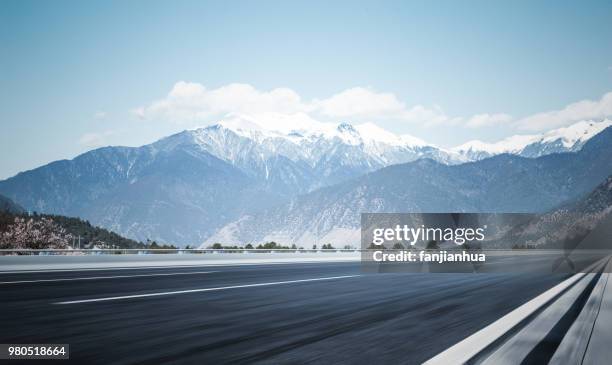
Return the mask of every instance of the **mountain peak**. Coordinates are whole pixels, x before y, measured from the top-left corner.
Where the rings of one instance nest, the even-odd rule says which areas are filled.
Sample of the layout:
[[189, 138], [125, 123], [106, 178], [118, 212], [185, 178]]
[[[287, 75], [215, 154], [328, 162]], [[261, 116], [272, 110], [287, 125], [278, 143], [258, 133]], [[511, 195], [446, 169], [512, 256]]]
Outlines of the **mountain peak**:
[[518, 153], [528, 145], [537, 141], [541, 137], [537, 135], [514, 135], [497, 142], [491, 143], [485, 142], [478, 140], [472, 140], [453, 148], [451, 150], [459, 153], [468, 152], [486, 152], [491, 154], [510, 153]]
[[589, 120], [580, 121], [569, 126], [560, 128], [544, 133], [542, 137], [542, 141], [547, 142], [553, 142], [559, 140], [566, 148], [570, 148], [579, 143], [583, 143], [599, 133], [608, 127], [612, 126], [612, 120], [606, 119], [598, 122]]
[[489, 143], [478, 140], [472, 140], [456, 147], [452, 148], [451, 151], [476, 159], [487, 157], [497, 154], [506, 153], [516, 154], [528, 157], [537, 157], [545, 154], [572, 151], [578, 151], [590, 139], [612, 125], [612, 121], [607, 119], [598, 122], [590, 120], [579, 121], [569, 126], [556, 129], [536, 135], [517, 135], [511, 136], [497, 142]]
[[337, 130], [342, 133], [346, 132], [355, 133], [356, 131], [354, 127], [349, 123], [345, 122], [341, 122], [337, 127]]

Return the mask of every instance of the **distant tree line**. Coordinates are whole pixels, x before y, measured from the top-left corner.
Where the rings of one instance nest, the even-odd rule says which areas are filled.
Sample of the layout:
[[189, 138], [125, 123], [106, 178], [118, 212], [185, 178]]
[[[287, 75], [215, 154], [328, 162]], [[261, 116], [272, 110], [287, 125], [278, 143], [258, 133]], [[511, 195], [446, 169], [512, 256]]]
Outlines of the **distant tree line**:
[[[284, 246], [273, 241], [260, 244], [255, 247], [250, 243], [243, 247], [237, 246], [238, 245], [231, 246], [227, 246], [220, 243], [215, 243], [207, 248], [212, 249], [219, 249], [217, 250], [225, 249], [229, 250], [234, 249], [255, 249], [270, 250], [281, 249], [304, 250], [304, 247], [297, 247], [294, 243], [290, 246]], [[320, 249], [335, 249], [330, 242], [329, 244], [323, 244]], [[349, 245], [345, 245], [343, 249], [353, 249], [353, 247]], [[316, 244], [312, 246], [313, 251], [314, 250], [318, 249]]]
[[[156, 241], [148, 239], [146, 241], [145, 247], [149, 249], [177, 249], [177, 247], [173, 245], [163, 244], [158, 244]], [[185, 248], [189, 248], [189, 246], [188, 246]], [[143, 244], [141, 243], [140, 243], [138, 244]]]

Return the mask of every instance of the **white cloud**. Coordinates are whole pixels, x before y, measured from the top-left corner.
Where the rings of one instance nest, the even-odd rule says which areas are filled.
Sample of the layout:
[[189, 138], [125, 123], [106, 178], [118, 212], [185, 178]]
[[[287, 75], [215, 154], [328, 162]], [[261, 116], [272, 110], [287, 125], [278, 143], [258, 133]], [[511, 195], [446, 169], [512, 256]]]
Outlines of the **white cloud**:
[[492, 114], [485, 113], [483, 114], [478, 114], [473, 116], [466, 121], [465, 125], [469, 127], [474, 128], [484, 127], [502, 124], [510, 122], [513, 118], [509, 115], [504, 113], [500, 113]]
[[392, 93], [386, 92], [378, 92], [369, 88], [357, 87], [347, 89], [324, 99], [316, 99], [304, 102], [296, 92], [288, 88], [277, 88], [270, 91], [261, 91], [248, 84], [231, 84], [210, 90], [198, 83], [180, 81], [176, 83], [165, 98], [155, 101], [146, 106], [141, 106], [132, 110], [133, 114], [143, 120], [159, 119], [177, 123], [201, 124], [232, 115], [250, 116], [275, 115], [275, 120], [281, 115], [307, 115], [311, 118], [331, 119], [337, 123], [341, 118], [351, 121], [363, 121], [375, 119], [392, 119], [420, 123], [427, 125], [459, 124], [464, 118], [447, 116], [439, 106], [429, 107], [418, 105], [409, 108]]
[[401, 115], [401, 119], [415, 123], [421, 123], [427, 126], [448, 125], [456, 125], [463, 122], [463, 118], [459, 117], [452, 117], [448, 115], [437, 105], [431, 108], [420, 105], [416, 105], [405, 111]]
[[409, 108], [392, 93], [382, 92], [377, 92], [368, 88], [356, 87], [341, 92], [326, 99], [313, 101], [312, 106], [310, 110], [326, 116], [338, 118], [365, 119], [392, 119], [424, 124], [430, 126], [445, 124], [455, 125], [463, 122], [465, 118], [459, 117], [453, 117], [448, 115], [438, 106], [428, 107], [421, 105], [416, 105]]
[[313, 101], [312, 106], [312, 110], [331, 117], [352, 118], [374, 118], [397, 117], [405, 113], [406, 107], [393, 93], [378, 93], [370, 89], [360, 87], [356, 87], [345, 90], [326, 99]]
[[517, 120], [516, 124], [519, 129], [537, 131], [563, 126], [582, 120], [597, 119], [601, 119], [612, 116], [612, 92], [608, 92], [602, 96], [599, 100], [595, 101], [589, 100], [583, 100], [568, 105], [562, 109], [539, 113]]
[[420, 124], [426, 126], [461, 126], [469, 128], [480, 128], [504, 125], [517, 129], [530, 130], [542, 130], [567, 125], [580, 120], [589, 119], [597, 119], [612, 115], [612, 93], [605, 94], [599, 101], [584, 100], [569, 105], [563, 109], [535, 114], [518, 120], [505, 113], [482, 113], [471, 116], [450, 116], [437, 104], [430, 107], [422, 105], [408, 106], [393, 93], [376, 91], [370, 88], [358, 87], [349, 88], [326, 98], [307, 101], [302, 100], [299, 94], [288, 88], [276, 88], [269, 91], [261, 91], [248, 84], [234, 83], [214, 89], [207, 89], [203, 84], [181, 81], [176, 83], [166, 97], [132, 110], [133, 114], [144, 120], [154, 119], [194, 125], [201, 125], [238, 115], [244, 120], [257, 117], [261, 126], [272, 128], [280, 123], [292, 123], [293, 116], [299, 116], [313, 121], [322, 120], [337, 122], [344, 120], [355, 122], [387, 119]]
[[440, 106], [434, 106], [430, 108], [422, 105], [417, 105], [403, 111], [398, 118], [404, 120], [414, 123], [420, 123], [426, 126], [432, 127], [441, 126], [464, 126], [470, 128], [476, 128], [492, 126], [510, 122], [513, 118], [509, 115], [504, 113], [497, 113], [491, 114], [487, 113], [479, 114], [470, 117], [454, 116], [448, 115]]
[[181, 81], [176, 84], [165, 98], [154, 102], [147, 106], [134, 109], [133, 113], [142, 119], [148, 119], [161, 118], [175, 123], [198, 122], [230, 113], [251, 114], [269, 113], [269, 112], [289, 114], [304, 111], [306, 106], [300, 101], [300, 96], [291, 89], [283, 88], [277, 88], [267, 92], [262, 92], [247, 84], [231, 84], [215, 89], [209, 90], [200, 84]]
[[109, 145], [108, 138], [115, 133], [111, 131], [103, 131], [105, 132], [91, 133], [86, 133], [82, 135], [79, 139], [79, 144], [89, 148], [95, 148]]

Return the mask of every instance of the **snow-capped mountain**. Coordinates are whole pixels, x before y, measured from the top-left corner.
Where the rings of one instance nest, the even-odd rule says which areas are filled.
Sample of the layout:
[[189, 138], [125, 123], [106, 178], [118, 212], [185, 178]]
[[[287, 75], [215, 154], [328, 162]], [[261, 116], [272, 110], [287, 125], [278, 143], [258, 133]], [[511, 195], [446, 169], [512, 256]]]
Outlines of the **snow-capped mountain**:
[[273, 205], [283, 203], [296, 195], [353, 178], [391, 164], [428, 157], [443, 161], [450, 159], [443, 151], [408, 136], [397, 137], [373, 125], [352, 126], [348, 124], [307, 126], [296, 130], [266, 130], [254, 124], [232, 121], [178, 133], [141, 147], [106, 147], [90, 151], [70, 160], [57, 161], [0, 182], [0, 192], [32, 211], [80, 217], [128, 237], [140, 240], [150, 239], [177, 244], [192, 244], [201, 242], [226, 224], [248, 214], [254, 214]]
[[570, 126], [535, 135], [515, 135], [498, 142], [490, 143], [474, 140], [450, 149], [444, 149], [409, 135], [396, 135], [372, 123], [353, 125], [346, 123], [335, 124], [318, 122], [305, 118], [299, 121], [284, 121], [272, 124], [275, 129], [264, 128], [258, 121], [248, 117], [235, 117], [211, 126], [183, 132], [192, 136], [194, 142], [207, 152], [239, 168], [249, 175], [269, 181], [271, 186], [279, 188], [286, 186], [299, 187], [295, 192], [303, 193], [319, 187], [334, 184], [386, 166], [414, 161], [423, 158], [429, 158], [441, 163], [449, 165], [473, 161], [505, 153], [534, 158], [553, 153], [578, 151], [591, 138], [612, 125], [612, 120], [594, 121], [581, 121]]
[[360, 234], [360, 212], [544, 212], [566, 202], [580, 198], [612, 173], [612, 128], [608, 128], [588, 141], [579, 152], [558, 154], [534, 158], [528, 158], [506, 154], [474, 162], [456, 165], [444, 165], [431, 160], [422, 160], [386, 167], [358, 178], [296, 197], [286, 204], [273, 207], [262, 214], [246, 215], [224, 227], [203, 243], [202, 247], [206, 247], [214, 242], [224, 242], [234, 244], [258, 243], [272, 240], [286, 244], [292, 243], [309, 248], [314, 244], [331, 243], [338, 248], [347, 244], [358, 245]]
[[[450, 167], [483, 157], [440, 148], [408, 135], [398, 136], [370, 123], [360, 125], [319, 123], [303, 117], [292, 120], [277, 119], [265, 128], [256, 120], [243, 117], [232, 117], [214, 125], [178, 133], [141, 147], [106, 147], [87, 152], [71, 160], [58, 161], [20, 174], [0, 182], [0, 193], [31, 211], [80, 217], [128, 237], [140, 240], [149, 239], [178, 244], [201, 243], [216, 233], [238, 229], [230, 222], [239, 222], [285, 204], [294, 204], [298, 196], [346, 187], [348, 183], [390, 166], [408, 163]], [[527, 142], [515, 143], [521, 148], [485, 150], [492, 154], [510, 151], [520, 155], [532, 156], [579, 149], [609, 121], [599, 123], [587, 122], [545, 134]], [[295, 220], [303, 226], [315, 224], [331, 225], [331, 217], [348, 217], [360, 201], [359, 189], [349, 211], [345, 208], [325, 217], [312, 217], [313, 221]], [[426, 169], [409, 176], [399, 176], [398, 187], [405, 188], [403, 180], [407, 178], [418, 182], [429, 177], [439, 185], [445, 180]], [[455, 185], [450, 181], [442, 190], [424, 191], [429, 200], [453, 201], [454, 197], [449, 195]], [[482, 178], [476, 178], [462, 189], [468, 192], [477, 190]], [[364, 205], [362, 209], [375, 207], [380, 201], [373, 195], [371, 205]], [[270, 220], [260, 228], [281, 223]], [[417, 184], [411, 193], [419, 192], [422, 185]], [[413, 205], [416, 200], [406, 202]]]
[[[385, 166], [412, 161], [422, 158], [430, 158], [445, 164], [465, 162], [460, 156], [428, 144], [417, 138], [407, 135], [397, 136], [371, 123], [354, 126], [348, 123], [332, 124], [314, 123], [305, 128], [280, 131], [265, 129], [250, 120], [232, 120], [221, 122], [211, 126], [183, 132], [179, 138], [189, 139], [203, 150], [222, 160], [231, 164], [250, 176], [261, 180], [276, 191], [290, 194], [307, 192], [320, 187], [337, 183], [378, 169]], [[173, 145], [178, 136], [173, 136], [159, 142]]]
[[470, 141], [461, 145], [455, 147], [450, 150], [468, 160], [477, 160], [504, 153], [508, 153], [525, 157], [537, 157], [553, 153], [568, 152], [574, 152], [580, 150], [587, 141], [608, 127], [612, 125], [612, 120], [605, 119], [601, 121], [581, 121], [567, 127], [552, 130], [541, 134], [533, 135], [515, 135], [494, 143], [488, 143], [477, 140]]

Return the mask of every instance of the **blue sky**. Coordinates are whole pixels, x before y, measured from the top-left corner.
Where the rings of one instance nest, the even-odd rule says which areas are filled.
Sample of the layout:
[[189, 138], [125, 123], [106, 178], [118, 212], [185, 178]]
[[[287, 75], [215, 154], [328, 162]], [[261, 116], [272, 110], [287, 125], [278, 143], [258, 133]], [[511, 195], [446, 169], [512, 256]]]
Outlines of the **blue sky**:
[[[529, 133], [571, 123], [576, 118], [604, 115], [609, 110], [608, 99], [602, 97], [612, 89], [612, 2], [526, 1], [422, 1], [418, 2], [398, 1], [235, 1], [103, 1], [5, 1], [0, 2], [0, 179], [60, 158], [71, 158], [98, 145], [140, 145], [185, 128], [209, 123], [232, 111], [253, 112], [227, 85], [240, 84], [243, 97], [283, 102], [289, 100], [288, 113], [300, 112], [325, 121], [372, 121], [395, 133], [408, 133], [441, 146], [451, 146], [473, 139], [492, 141], [517, 133]], [[593, 102], [586, 107], [599, 110], [590, 113], [570, 104], [585, 100]], [[222, 108], [209, 105], [219, 93], [228, 104]], [[371, 106], [360, 112], [346, 112], [354, 106]], [[200, 112], [195, 116], [185, 114], [194, 104]], [[167, 96], [175, 89], [185, 100]]]

